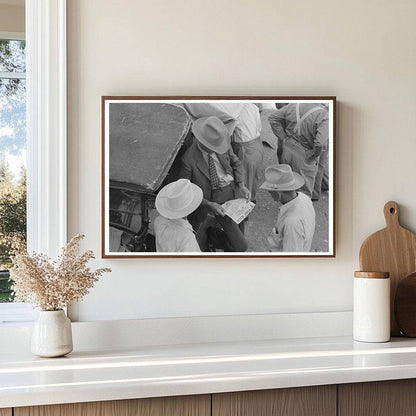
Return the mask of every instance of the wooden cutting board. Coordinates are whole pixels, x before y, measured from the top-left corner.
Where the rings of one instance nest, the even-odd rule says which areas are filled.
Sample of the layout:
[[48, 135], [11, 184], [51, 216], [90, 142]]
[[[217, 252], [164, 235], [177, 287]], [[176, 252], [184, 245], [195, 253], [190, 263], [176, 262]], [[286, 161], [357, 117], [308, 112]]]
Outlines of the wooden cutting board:
[[396, 291], [399, 281], [416, 271], [416, 235], [402, 227], [399, 220], [399, 207], [396, 202], [390, 201], [385, 204], [384, 209], [384, 214], [386, 222], [386, 228], [378, 231], [368, 237], [362, 244], [359, 257], [361, 271], [376, 271], [389, 272], [391, 281], [391, 316], [391, 334], [394, 336], [401, 335], [394, 316], [394, 303]]

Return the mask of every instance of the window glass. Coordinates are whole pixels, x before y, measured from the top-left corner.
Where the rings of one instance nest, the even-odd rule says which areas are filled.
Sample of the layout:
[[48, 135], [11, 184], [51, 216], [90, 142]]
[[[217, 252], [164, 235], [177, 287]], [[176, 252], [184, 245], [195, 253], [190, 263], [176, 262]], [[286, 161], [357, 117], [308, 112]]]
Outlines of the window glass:
[[25, 244], [26, 237], [26, 107], [25, 52], [25, 41], [0, 40], [0, 302], [8, 302], [12, 300], [8, 270], [11, 266], [10, 255], [18, 245]]
[[5, 40], [0, 39], [0, 72], [25, 73], [26, 71], [25, 45], [25, 41], [21, 40]]

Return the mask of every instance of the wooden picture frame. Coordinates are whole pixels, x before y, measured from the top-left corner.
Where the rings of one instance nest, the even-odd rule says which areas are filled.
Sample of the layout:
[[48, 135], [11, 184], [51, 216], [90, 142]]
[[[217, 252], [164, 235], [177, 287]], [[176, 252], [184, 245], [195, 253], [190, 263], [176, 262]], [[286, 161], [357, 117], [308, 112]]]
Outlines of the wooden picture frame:
[[[336, 112], [336, 98], [330, 96], [102, 96], [102, 258], [164, 258], [187, 257], [209, 258], [236, 257], [264, 258], [335, 257]], [[219, 237], [211, 239], [216, 243], [201, 243], [201, 229], [192, 223], [199, 245], [205, 251], [164, 251], [162, 238], [152, 228], [157, 212], [154, 207], [155, 198], [160, 190], [183, 175], [186, 151], [191, 147], [200, 148], [201, 140], [195, 138], [194, 121], [204, 117], [198, 124], [208, 129], [207, 117], [219, 118], [230, 134], [232, 143], [231, 152], [240, 154], [241, 164], [250, 170], [246, 147], [254, 143], [248, 135], [253, 129], [253, 120], [260, 120], [261, 128], [260, 136], [252, 139], [260, 142], [264, 153], [262, 164], [256, 166], [257, 174], [245, 175], [245, 183], [260, 175], [260, 180], [248, 190], [256, 191], [256, 207], [249, 215], [243, 236], [247, 241], [248, 251], [229, 251], [232, 238], [218, 222], [213, 228]], [[284, 233], [283, 215], [277, 220], [279, 209], [271, 196], [283, 194], [258, 189], [264, 180], [267, 168], [268, 181], [265, 186], [279, 187], [281, 170], [287, 173], [280, 163], [289, 161], [294, 177], [303, 176], [304, 186], [295, 190], [296, 196], [314, 198], [313, 188], [321, 190], [321, 182], [315, 181], [319, 171], [327, 182], [327, 190], [322, 191], [320, 200], [312, 202], [315, 214], [313, 240], [310, 231], [311, 215], [297, 213], [300, 225], [293, 231], [295, 235], [305, 234], [299, 242], [290, 242], [289, 232]], [[229, 178], [234, 189], [240, 189], [235, 166]], [[221, 157], [215, 163], [225, 175], [229, 173]], [[244, 119], [242, 111], [252, 111], [253, 117]], [[288, 204], [283, 206], [287, 216], [293, 213]], [[300, 251], [270, 251], [300, 247]], [[208, 134], [201, 127], [197, 134]], [[249, 142], [241, 144], [237, 139], [245, 139]], [[192, 186], [197, 179], [189, 176]], [[309, 245], [311, 251], [301, 251]], [[259, 109], [257, 117], [253, 104]], [[182, 234], [175, 233], [174, 241]], [[202, 158], [195, 166], [202, 166]], [[153, 235], [158, 235], [158, 246]], [[295, 129], [299, 136], [292, 134]], [[201, 185], [206, 197], [206, 189]], [[228, 242], [221, 246], [224, 239]], [[277, 172], [279, 177], [272, 176]]]

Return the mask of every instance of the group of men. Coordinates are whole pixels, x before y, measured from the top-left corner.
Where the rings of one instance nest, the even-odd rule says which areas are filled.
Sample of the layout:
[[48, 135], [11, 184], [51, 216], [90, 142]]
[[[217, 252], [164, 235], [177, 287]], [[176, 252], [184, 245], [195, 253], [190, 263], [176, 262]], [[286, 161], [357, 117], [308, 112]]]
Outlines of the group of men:
[[328, 166], [328, 110], [322, 105], [300, 103], [276, 104], [276, 110], [268, 117], [271, 127], [278, 140], [277, 162], [264, 170], [265, 181], [260, 185], [263, 163], [263, 146], [260, 136], [262, 126], [259, 107], [251, 103], [222, 104], [192, 103], [183, 105], [193, 120], [192, 129], [194, 140], [181, 159], [181, 167], [178, 180], [167, 185], [161, 189], [156, 198], [156, 208], [160, 214], [154, 221], [157, 252], [190, 252], [222, 250], [232, 252], [245, 252], [249, 248], [244, 233], [247, 219], [238, 225], [224, 213], [223, 203], [239, 198], [255, 201], [259, 189], [268, 191], [277, 205], [275, 225], [266, 238], [270, 251], [291, 252], [309, 252], [311, 248], [315, 227], [315, 211], [311, 199], [318, 199], [325, 186], [325, 177]]

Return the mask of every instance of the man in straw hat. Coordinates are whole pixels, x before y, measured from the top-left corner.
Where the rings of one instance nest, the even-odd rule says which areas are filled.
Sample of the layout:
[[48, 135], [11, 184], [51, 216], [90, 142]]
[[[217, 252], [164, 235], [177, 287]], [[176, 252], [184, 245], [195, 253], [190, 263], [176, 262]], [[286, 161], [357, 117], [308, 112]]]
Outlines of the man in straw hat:
[[185, 179], [180, 179], [175, 182], [170, 183], [161, 189], [156, 198], [156, 208], [160, 215], [154, 221], [154, 228], [156, 240], [156, 248], [157, 252], [199, 252], [201, 251], [192, 228], [186, 217], [198, 208], [201, 203], [203, 198], [202, 191], [198, 186]]
[[306, 252], [310, 251], [315, 229], [315, 212], [310, 198], [302, 192], [296, 192], [304, 185], [305, 181], [301, 175], [292, 171], [291, 167], [286, 164], [278, 164], [267, 167], [265, 171], [265, 181], [260, 188], [268, 191], [276, 202], [280, 203], [276, 225], [268, 239], [272, 251], [287, 252]]
[[257, 190], [259, 186], [260, 170], [262, 166], [263, 156], [263, 146], [260, 137], [261, 128], [262, 128], [259, 108], [256, 104], [250, 103], [234, 103], [210, 102], [208, 103], [185, 103], [184, 106], [193, 120], [205, 117], [216, 116], [225, 124], [231, 135], [231, 144], [234, 152], [243, 164], [245, 171], [245, 183], [251, 194], [251, 199], [255, 200]]
[[240, 197], [250, 198], [250, 192], [245, 185], [245, 173], [241, 162], [231, 149], [231, 140], [229, 131], [222, 121], [218, 117], [212, 116], [198, 119], [193, 123], [192, 131], [196, 139], [182, 158], [181, 170], [179, 176], [188, 179], [202, 189], [203, 195], [203, 200], [199, 209], [190, 217], [190, 221], [197, 230], [210, 212], [215, 215], [224, 232], [226, 240], [223, 247], [225, 251], [242, 252], [247, 251], [247, 243], [243, 233], [237, 224], [230, 218], [224, 214], [224, 210], [221, 205], [227, 201]]

